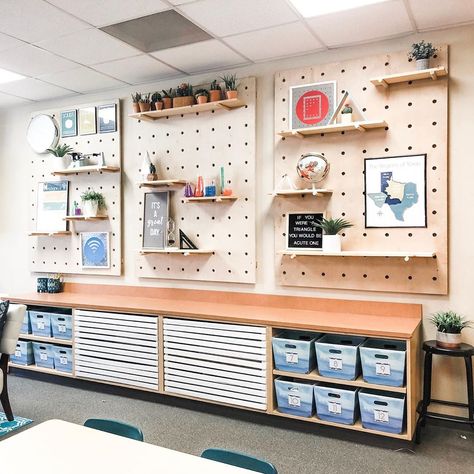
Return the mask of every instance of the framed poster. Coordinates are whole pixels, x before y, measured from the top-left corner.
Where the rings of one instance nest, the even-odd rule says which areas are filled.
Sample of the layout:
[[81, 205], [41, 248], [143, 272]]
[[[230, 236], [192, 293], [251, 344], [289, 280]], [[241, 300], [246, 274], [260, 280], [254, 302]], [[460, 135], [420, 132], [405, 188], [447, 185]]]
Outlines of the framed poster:
[[68, 230], [68, 222], [63, 219], [67, 216], [68, 208], [68, 181], [54, 181], [52, 182], [42, 182], [38, 183], [37, 209], [36, 226], [37, 232], [59, 232]]
[[290, 87], [289, 92], [289, 114], [290, 130], [328, 125], [333, 116], [337, 106], [336, 99], [336, 81], [324, 82]]
[[85, 232], [80, 233], [81, 245], [81, 256], [82, 268], [102, 268], [106, 269], [110, 268], [109, 232]]
[[325, 213], [303, 212], [297, 213], [287, 213], [287, 244], [286, 246], [288, 250], [322, 250], [322, 229], [318, 223], [321, 219], [325, 217]]
[[79, 109], [79, 135], [85, 135], [96, 134], [97, 130], [96, 123], [96, 107], [87, 107], [85, 108]]
[[365, 178], [365, 227], [370, 228], [422, 227], [427, 227], [426, 198], [426, 154], [380, 158], [370, 158], [364, 160]]
[[116, 104], [110, 104], [108, 105], [104, 105], [98, 106], [98, 123], [99, 133], [105, 133], [116, 132], [117, 130]]
[[77, 110], [71, 110], [69, 111], [65, 111], [61, 112], [61, 137], [65, 138], [66, 137], [70, 137], [77, 136]]
[[164, 249], [166, 246], [167, 238], [166, 240], [167, 223], [169, 215], [169, 191], [164, 192], [152, 192], [144, 194], [144, 207], [143, 230], [143, 248]]

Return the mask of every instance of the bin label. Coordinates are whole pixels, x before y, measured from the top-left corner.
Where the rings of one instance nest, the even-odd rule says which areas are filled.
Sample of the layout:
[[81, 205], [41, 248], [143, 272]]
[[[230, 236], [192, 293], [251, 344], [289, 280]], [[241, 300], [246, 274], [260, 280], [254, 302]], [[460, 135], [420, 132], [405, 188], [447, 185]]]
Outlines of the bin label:
[[387, 410], [375, 409], [374, 410], [374, 418], [375, 422], [384, 423], [389, 423], [389, 413]]
[[343, 368], [343, 362], [341, 358], [331, 357], [329, 359], [329, 368], [332, 370], [342, 370]]
[[328, 409], [329, 413], [334, 414], [342, 414], [342, 407], [341, 403], [332, 401], [328, 401]]
[[286, 352], [286, 363], [289, 364], [298, 364], [298, 353], [294, 352]]
[[40, 351], [40, 360], [45, 360], [43, 361], [47, 360], [48, 356], [47, 358], [47, 353], [44, 351]]
[[58, 326], [58, 332], [63, 333], [67, 332], [66, 331], [66, 324], [64, 323], [59, 323]]
[[380, 362], [376, 362], [376, 375], [385, 376], [390, 376], [391, 374], [391, 368], [390, 363]]
[[291, 407], [300, 407], [301, 405], [301, 400], [299, 396], [298, 395], [288, 394], [288, 405]]
[[21, 349], [16, 349], [15, 352], [15, 357], [21, 357], [22, 353]]
[[60, 364], [65, 365], [67, 365], [68, 361], [67, 356], [63, 355], [60, 355], [59, 360], [60, 360]]
[[37, 328], [40, 330], [44, 330], [45, 328], [45, 324], [43, 320], [38, 320], [37, 323]]

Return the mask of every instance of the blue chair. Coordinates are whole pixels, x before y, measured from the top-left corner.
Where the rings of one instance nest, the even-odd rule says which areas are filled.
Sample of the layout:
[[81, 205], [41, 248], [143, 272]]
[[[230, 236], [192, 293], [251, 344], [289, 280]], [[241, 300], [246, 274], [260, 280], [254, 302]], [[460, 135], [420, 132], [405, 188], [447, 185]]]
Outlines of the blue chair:
[[84, 424], [85, 427], [87, 427], [98, 430], [124, 437], [139, 441], [143, 441], [144, 437], [142, 431], [138, 428], [132, 425], [127, 424], [120, 421], [108, 419], [88, 419]]
[[278, 474], [276, 468], [271, 463], [242, 453], [220, 449], [214, 448], [210, 448], [202, 452], [201, 457], [203, 458], [246, 469], [263, 474]]

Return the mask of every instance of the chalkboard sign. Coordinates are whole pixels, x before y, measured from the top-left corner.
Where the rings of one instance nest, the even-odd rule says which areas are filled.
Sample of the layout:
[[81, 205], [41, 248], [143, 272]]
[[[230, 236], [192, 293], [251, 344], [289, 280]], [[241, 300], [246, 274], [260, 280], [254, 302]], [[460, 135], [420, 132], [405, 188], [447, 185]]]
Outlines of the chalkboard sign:
[[143, 231], [143, 248], [163, 249], [166, 245], [166, 234], [168, 215], [169, 192], [152, 192], [144, 194], [144, 208]]
[[307, 213], [304, 212], [300, 213], [288, 213], [287, 238], [287, 249], [298, 250], [303, 250], [307, 249], [311, 250], [322, 250], [322, 230], [318, 223], [324, 216], [324, 213]]

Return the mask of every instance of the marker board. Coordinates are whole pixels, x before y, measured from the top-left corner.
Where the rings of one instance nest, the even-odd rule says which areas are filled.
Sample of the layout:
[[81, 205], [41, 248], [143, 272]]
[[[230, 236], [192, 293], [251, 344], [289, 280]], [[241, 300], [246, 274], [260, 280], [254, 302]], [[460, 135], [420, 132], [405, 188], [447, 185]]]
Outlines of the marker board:
[[166, 228], [168, 219], [169, 199], [169, 192], [152, 192], [144, 194], [144, 208], [143, 231], [143, 248], [163, 249], [166, 245]]

